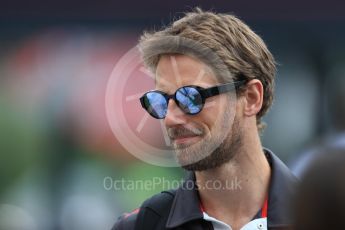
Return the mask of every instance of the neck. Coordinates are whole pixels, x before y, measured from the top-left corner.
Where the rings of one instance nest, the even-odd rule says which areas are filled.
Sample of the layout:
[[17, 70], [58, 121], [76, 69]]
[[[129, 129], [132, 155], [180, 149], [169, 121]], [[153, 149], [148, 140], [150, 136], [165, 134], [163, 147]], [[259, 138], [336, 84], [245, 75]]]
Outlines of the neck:
[[208, 170], [196, 172], [196, 179], [199, 189], [199, 195], [205, 211], [210, 215], [230, 225], [234, 229], [238, 229], [250, 221], [263, 205], [267, 196], [270, 177], [270, 167], [262, 149], [258, 134], [251, 137], [247, 137], [243, 147], [235, 154], [233, 159], [219, 167]]

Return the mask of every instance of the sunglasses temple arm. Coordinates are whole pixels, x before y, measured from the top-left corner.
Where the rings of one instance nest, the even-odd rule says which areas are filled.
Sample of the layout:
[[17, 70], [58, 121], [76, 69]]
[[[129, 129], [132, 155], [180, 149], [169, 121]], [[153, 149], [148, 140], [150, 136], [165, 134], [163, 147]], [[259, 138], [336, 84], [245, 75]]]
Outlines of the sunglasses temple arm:
[[201, 92], [205, 98], [211, 97], [223, 93], [229, 92], [236, 89], [240, 86], [244, 84], [246, 81], [242, 80], [244, 81], [238, 81], [221, 85], [220, 86], [210, 87], [212, 88], [203, 89]]

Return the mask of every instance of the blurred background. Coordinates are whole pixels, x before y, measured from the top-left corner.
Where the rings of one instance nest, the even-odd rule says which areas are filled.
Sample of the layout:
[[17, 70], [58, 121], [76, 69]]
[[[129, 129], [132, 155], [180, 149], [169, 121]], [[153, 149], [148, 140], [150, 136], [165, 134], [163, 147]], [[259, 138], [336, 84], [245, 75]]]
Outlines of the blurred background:
[[[143, 30], [157, 29], [196, 6], [221, 12], [232, 12], [243, 20], [264, 39], [279, 65], [276, 82], [276, 100], [265, 120], [268, 125], [262, 136], [264, 145], [272, 150], [299, 175], [309, 157], [318, 152], [319, 146], [330, 145], [345, 146], [345, 2], [340, 0], [318, 1], [247, 1], [171, 1], [106, 1], [100, 2], [80, 0], [70, 1], [62, 0], [53, 2], [40, 0], [22, 1], [1, 1], [0, 14], [0, 230], [24, 229], [52, 230], [83, 229], [109, 229], [121, 213], [130, 211], [140, 205], [143, 200], [164, 188], [162, 184], [149, 189], [111, 189], [113, 181], [122, 178], [129, 181], [150, 180], [155, 177], [177, 180], [184, 176], [180, 169], [152, 166], [140, 161], [127, 152], [111, 131], [106, 117], [105, 106], [105, 93], [108, 79], [115, 65], [136, 43]], [[138, 78], [133, 88], [145, 82], [144, 78]]]

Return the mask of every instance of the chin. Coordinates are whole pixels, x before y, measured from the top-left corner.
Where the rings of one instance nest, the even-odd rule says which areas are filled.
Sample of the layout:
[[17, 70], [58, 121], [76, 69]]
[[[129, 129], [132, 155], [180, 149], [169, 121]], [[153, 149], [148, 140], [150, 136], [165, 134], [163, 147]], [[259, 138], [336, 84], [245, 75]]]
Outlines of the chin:
[[177, 162], [181, 165], [182, 168], [187, 165], [192, 165], [198, 162], [198, 161], [201, 157], [199, 155], [197, 151], [192, 151], [191, 152], [190, 147], [185, 147], [183, 148], [175, 149], [176, 158]]
[[[178, 151], [180, 152], [176, 153], [177, 160], [181, 167], [186, 170], [191, 171], [203, 171], [217, 167], [224, 163], [225, 162], [218, 162], [212, 161], [211, 157], [212, 158], [213, 158], [211, 155], [206, 157], [202, 157], [196, 152], [193, 153], [194, 157], [193, 155], [192, 157], [190, 151], [189, 153]], [[202, 158], [199, 160], [197, 159]]]

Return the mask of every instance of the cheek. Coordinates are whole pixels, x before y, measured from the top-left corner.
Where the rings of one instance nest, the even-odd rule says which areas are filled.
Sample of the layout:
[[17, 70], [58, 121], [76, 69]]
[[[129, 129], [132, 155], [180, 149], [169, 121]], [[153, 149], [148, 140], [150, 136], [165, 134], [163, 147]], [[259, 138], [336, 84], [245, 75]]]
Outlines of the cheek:
[[225, 100], [219, 100], [223, 98], [209, 98], [206, 102], [204, 107], [202, 111], [197, 115], [196, 114], [196, 118], [200, 123], [201, 121], [205, 127], [206, 125], [209, 132], [216, 126], [223, 125], [218, 123], [221, 122], [225, 112], [225, 109], [227, 109], [228, 104], [225, 103]]
[[222, 115], [226, 109], [228, 109], [230, 105], [229, 102], [228, 98], [225, 97], [227, 96], [221, 95], [220, 96], [208, 98], [204, 106], [204, 109], [211, 118], [212, 116], [215, 121], [217, 117]]

